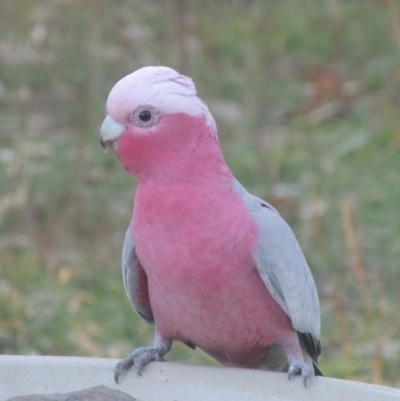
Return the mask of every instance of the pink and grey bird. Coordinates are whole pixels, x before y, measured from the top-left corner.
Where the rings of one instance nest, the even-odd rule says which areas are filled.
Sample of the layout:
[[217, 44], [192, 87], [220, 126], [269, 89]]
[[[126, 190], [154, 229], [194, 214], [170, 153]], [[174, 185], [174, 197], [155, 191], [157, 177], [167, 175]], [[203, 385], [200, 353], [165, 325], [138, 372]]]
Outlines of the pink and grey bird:
[[223, 364], [229, 366], [258, 368], [277, 371], [288, 371], [289, 378], [294, 374], [301, 374], [305, 385], [311, 376], [321, 374], [317, 366], [317, 360], [320, 353], [320, 305], [314, 281], [302, 251], [291, 229], [271, 205], [249, 193], [235, 178], [225, 162], [218, 139], [216, 124], [205, 103], [198, 97], [192, 80], [167, 67], [144, 67], [121, 79], [110, 92], [107, 102], [107, 115], [101, 127], [101, 144], [113, 149], [125, 170], [139, 178], [132, 219], [125, 236], [122, 254], [122, 273], [127, 296], [138, 313], [155, 328], [154, 346], [139, 348], [116, 365], [115, 379], [118, 383], [121, 372], [133, 366], [139, 372], [149, 361], [160, 360], [170, 351], [174, 339], [193, 347], [197, 346]]

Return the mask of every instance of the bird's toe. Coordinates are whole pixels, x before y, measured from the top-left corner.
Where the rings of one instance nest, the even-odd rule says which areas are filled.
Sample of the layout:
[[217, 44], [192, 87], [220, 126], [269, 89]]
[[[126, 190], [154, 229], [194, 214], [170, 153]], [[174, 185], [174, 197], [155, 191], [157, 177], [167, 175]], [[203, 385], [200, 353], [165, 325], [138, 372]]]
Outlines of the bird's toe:
[[301, 374], [302, 375], [304, 387], [307, 387], [307, 381], [312, 375], [312, 368], [305, 362], [301, 360], [294, 358], [290, 358], [289, 361], [288, 377], [290, 381], [293, 375]]

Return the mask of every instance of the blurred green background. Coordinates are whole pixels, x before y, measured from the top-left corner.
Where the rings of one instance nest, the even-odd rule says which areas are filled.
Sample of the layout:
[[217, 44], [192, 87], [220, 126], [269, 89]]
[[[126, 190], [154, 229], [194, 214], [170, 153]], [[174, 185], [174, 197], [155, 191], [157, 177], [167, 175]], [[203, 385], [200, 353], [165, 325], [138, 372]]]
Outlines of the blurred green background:
[[[349, 0], [167, 1], [104, 1], [66, 0], [50, 1], [21, 0], [0, 2], [0, 354], [79, 355], [122, 358], [139, 346], [152, 343], [152, 329], [136, 315], [124, 293], [120, 271], [120, 256], [123, 237], [131, 215], [136, 181], [125, 173], [112, 153], [102, 154], [98, 135], [108, 93], [118, 79], [144, 65], [168, 65], [193, 78], [217, 122], [224, 153], [233, 172], [249, 190], [273, 203], [296, 232], [316, 280], [322, 304], [322, 369], [327, 376], [400, 386], [400, 265], [400, 112], [400, 3], [396, 1]], [[177, 344], [167, 359], [197, 363], [216, 363], [202, 353]]]

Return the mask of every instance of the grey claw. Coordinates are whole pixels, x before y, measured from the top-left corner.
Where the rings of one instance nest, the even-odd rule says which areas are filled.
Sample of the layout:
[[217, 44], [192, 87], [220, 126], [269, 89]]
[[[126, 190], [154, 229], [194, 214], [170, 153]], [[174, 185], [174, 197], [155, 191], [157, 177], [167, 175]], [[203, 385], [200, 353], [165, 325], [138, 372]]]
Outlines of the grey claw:
[[114, 371], [114, 380], [116, 384], [120, 384], [119, 383], [120, 372]]

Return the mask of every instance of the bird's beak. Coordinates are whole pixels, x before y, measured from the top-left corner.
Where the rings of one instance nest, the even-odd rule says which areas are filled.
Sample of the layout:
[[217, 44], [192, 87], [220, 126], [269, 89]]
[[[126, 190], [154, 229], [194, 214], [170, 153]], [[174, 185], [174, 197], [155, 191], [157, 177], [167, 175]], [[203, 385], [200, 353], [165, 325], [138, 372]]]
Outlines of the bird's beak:
[[102, 124], [100, 130], [100, 143], [104, 150], [106, 150], [107, 146], [111, 148], [114, 152], [117, 149], [118, 140], [121, 135], [127, 128], [121, 124], [117, 122], [109, 115], [107, 115]]

